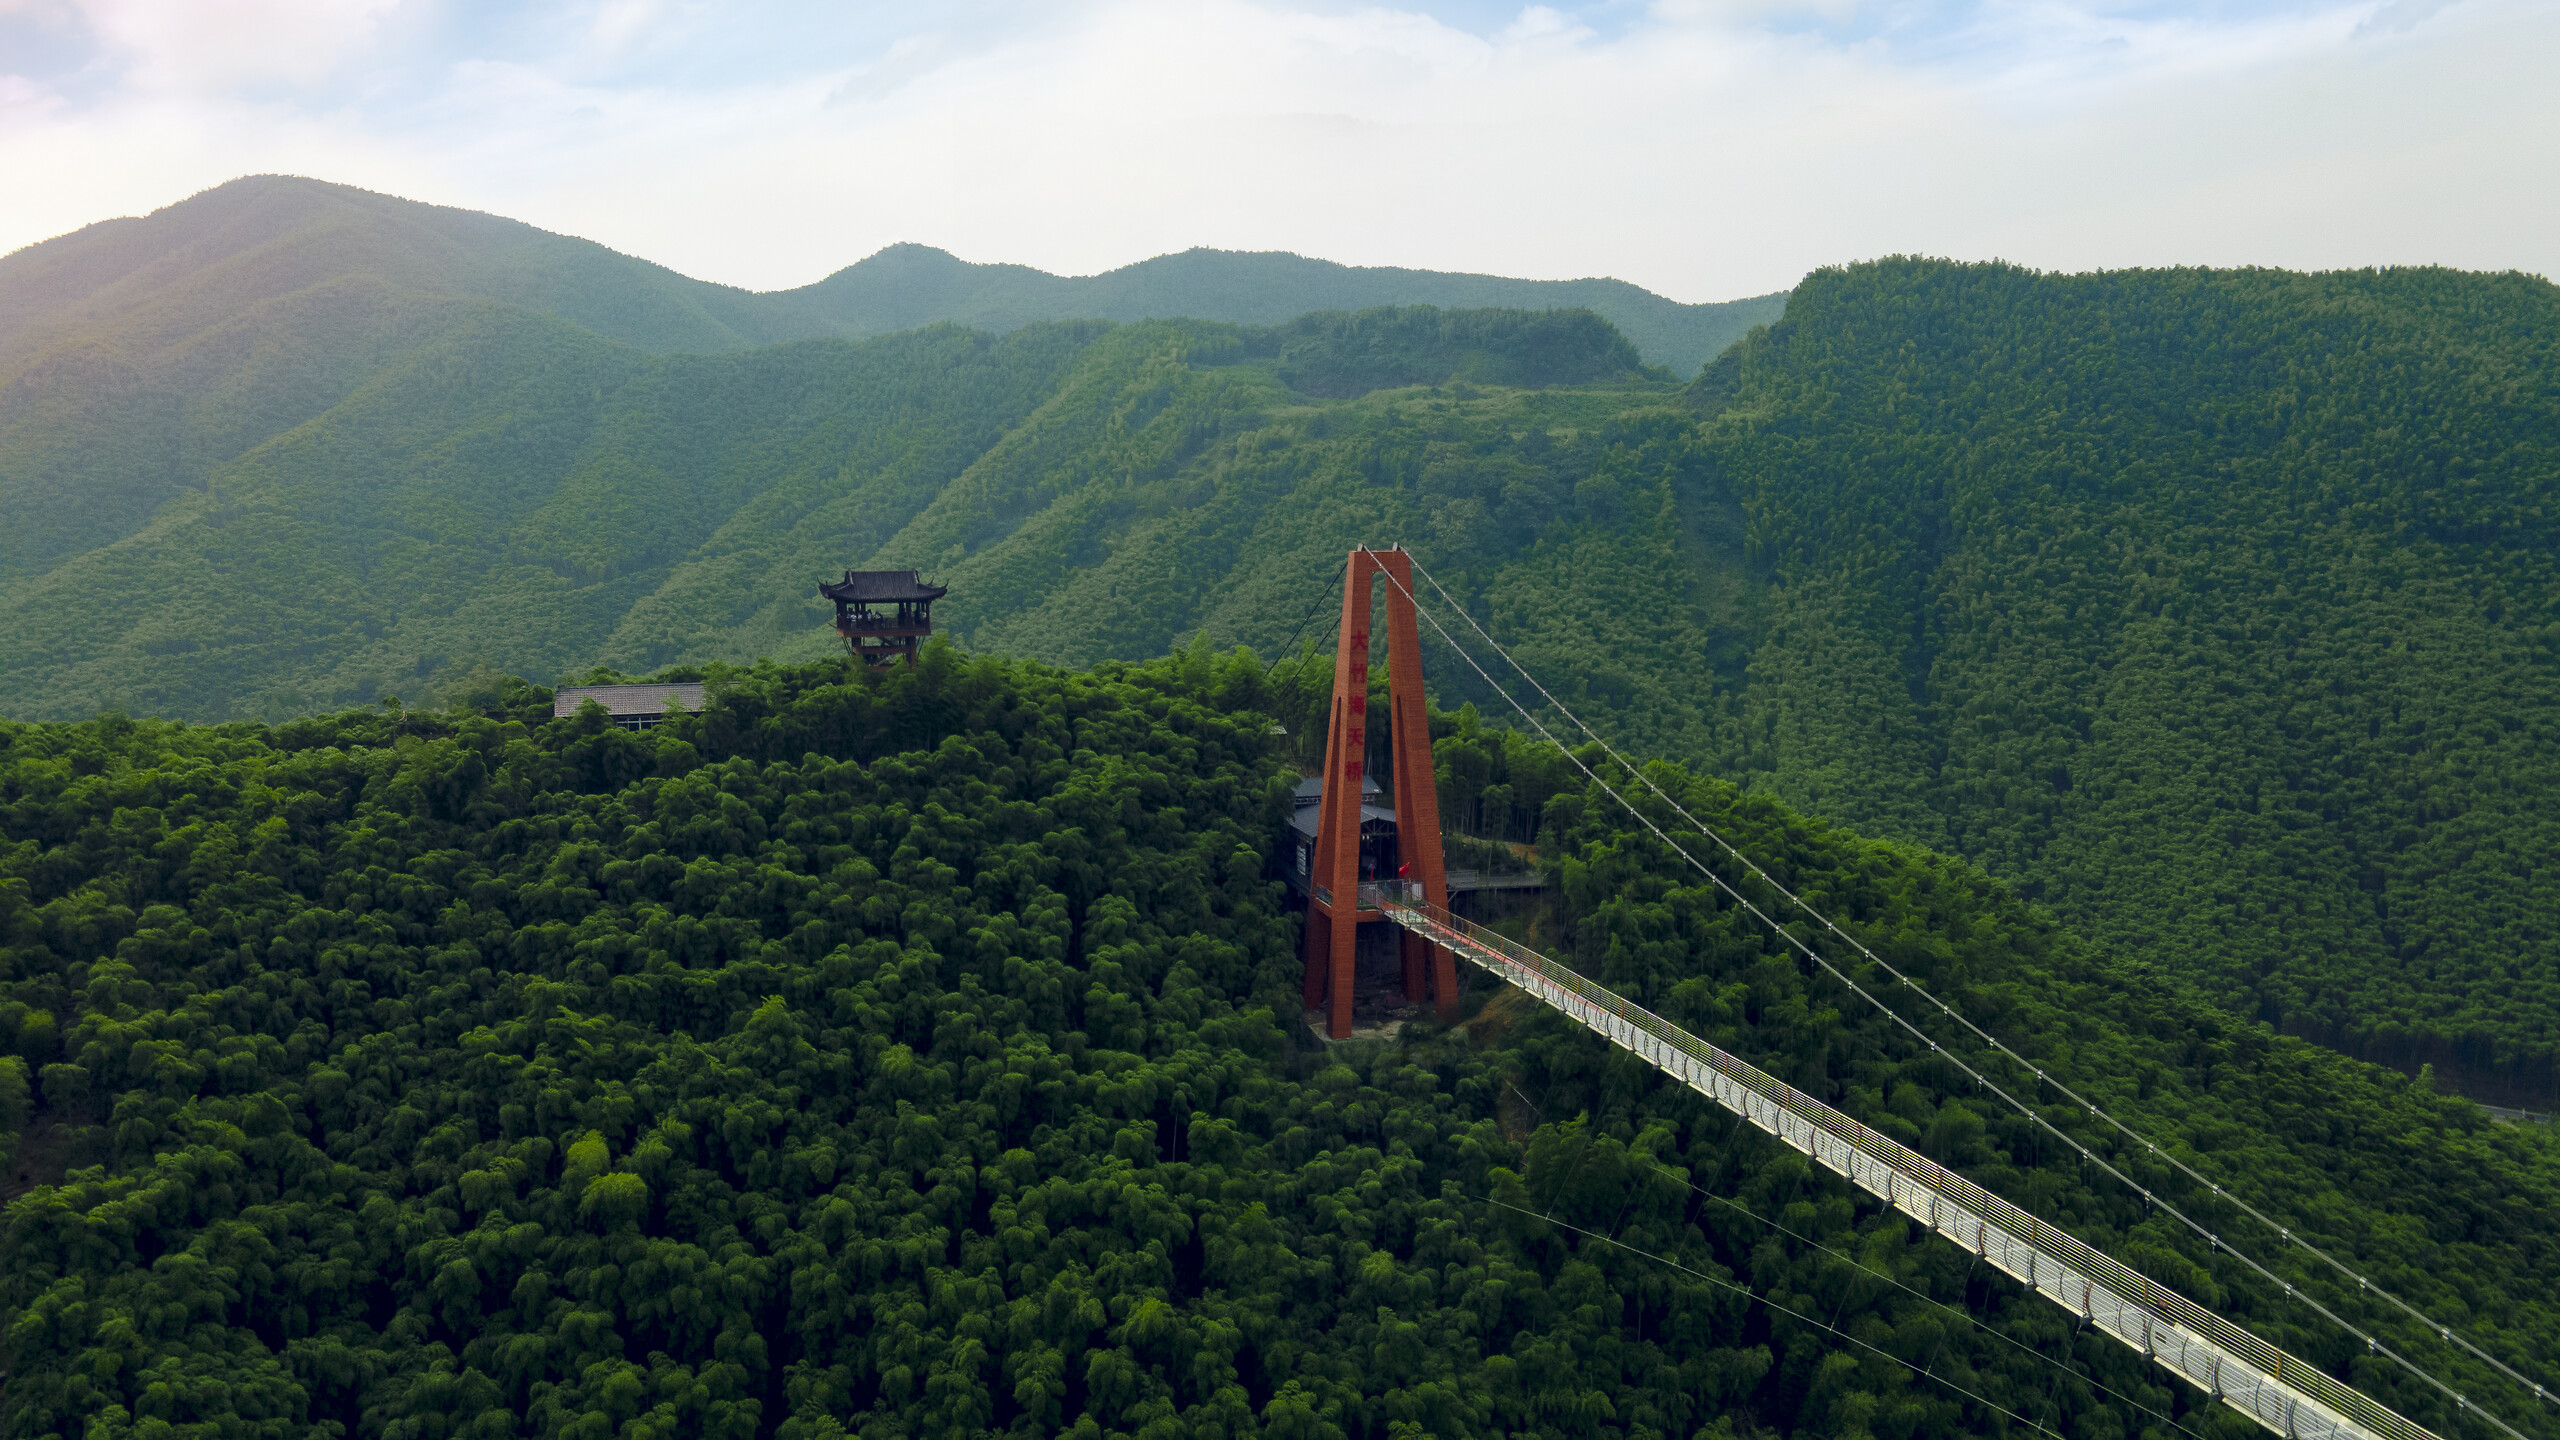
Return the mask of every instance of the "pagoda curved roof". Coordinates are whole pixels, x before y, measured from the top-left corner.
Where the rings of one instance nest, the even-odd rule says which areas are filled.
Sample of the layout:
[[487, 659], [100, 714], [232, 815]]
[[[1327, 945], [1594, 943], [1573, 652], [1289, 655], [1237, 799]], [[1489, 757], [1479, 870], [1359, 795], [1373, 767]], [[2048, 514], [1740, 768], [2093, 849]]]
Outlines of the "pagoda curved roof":
[[847, 571], [842, 582], [821, 582], [818, 593], [828, 600], [842, 602], [872, 602], [927, 601], [940, 598], [947, 593], [947, 587], [922, 583], [915, 570]]

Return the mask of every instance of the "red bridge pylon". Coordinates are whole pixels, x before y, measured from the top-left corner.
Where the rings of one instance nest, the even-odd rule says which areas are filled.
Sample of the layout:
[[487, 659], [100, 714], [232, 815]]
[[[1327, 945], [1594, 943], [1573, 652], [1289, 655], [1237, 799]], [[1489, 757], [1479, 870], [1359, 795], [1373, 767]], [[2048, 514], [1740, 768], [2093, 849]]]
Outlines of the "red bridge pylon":
[[[1387, 920], [1379, 910], [1360, 901], [1361, 885], [1399, 878], [1419, 887], [1431, 905], [1446, 907], [1448, 900], [1409, 556], [1400, 550], [1351, 550], [1347, 564], [1316, 841], [1313, 846], [1305, 937], [1304, 1004], [1327, 1010], [1327, 1033], [1345, 1039], [1352, 1031], [1355, 957], [1359, 925]], [[1394, 841], [1391, 847], [1363, 847], [1363, 781], [1367, 748], [1370, 626], [1373, 581], [1380, 571], [1393, 578], [1386, 597]], [[1453, 954], [1408, 931], [1400, 931], [1404, 992], [1409, 1000], [1432, 999], [1442, 1019], [1455, 1018], [1458, 994]]]

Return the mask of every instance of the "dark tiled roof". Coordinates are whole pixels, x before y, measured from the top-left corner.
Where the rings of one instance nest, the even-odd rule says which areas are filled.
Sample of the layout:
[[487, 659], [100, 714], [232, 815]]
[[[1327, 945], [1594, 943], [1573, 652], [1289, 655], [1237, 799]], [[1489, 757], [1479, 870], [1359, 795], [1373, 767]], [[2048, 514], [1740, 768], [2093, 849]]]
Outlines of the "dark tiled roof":
[[[1293, 814], [1291, 825], [1298, 833], [1311, 839], [1316, 836], [1320, 808], [1311, 805], [1298, 808]], [[1392, 808], [1363, 804], [1361, 812], [1362, 827], [1365, 831], [1369, 826], [1380, 823], [1393, 824], [1397, 818]]]
[[[1316, 804], [1323, 793], [1325, 782], [1323, 776], [1308, 776], [1299, 781], [1294, 793], [1295, 803], [1300, 806], [1310, 806]], [[1362, 780], [1362, 792], [1364, 796], [1379, 794], [1383, 789], [1372, 775], [1364, 773]]]
[[947, 587], [925, 584], [919, 580], [916, 571], [847, 571], [842, 582], [821, 582], [818, 593], [828, 600], [842, 602], [868, 602], [929, 601], [947, 594]]
[[705, 702], [705, 685], [698, 683], [563, 686], [555, 691], [555, 718], [575, 715], [587, 699], [593, 699], [614, 717], [663, 715], [671, 698], [690, 711], [700, 712]]

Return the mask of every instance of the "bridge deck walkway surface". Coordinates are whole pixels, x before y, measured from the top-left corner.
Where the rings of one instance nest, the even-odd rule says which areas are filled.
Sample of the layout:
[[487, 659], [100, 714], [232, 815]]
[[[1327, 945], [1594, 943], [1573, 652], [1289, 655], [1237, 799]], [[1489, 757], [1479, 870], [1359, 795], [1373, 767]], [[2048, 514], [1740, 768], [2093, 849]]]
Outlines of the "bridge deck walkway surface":
[[2333, 1377], [2010, 1204], [1965, 1178], [1550, 959], [1391, 884], [1363, 887], [1362, 909], [1373, 903], [1392, 921], [1519, 987], [2006, 1273], [2035, 1292], [2289, 1440], [2438, 1440], [2433, 1434]]

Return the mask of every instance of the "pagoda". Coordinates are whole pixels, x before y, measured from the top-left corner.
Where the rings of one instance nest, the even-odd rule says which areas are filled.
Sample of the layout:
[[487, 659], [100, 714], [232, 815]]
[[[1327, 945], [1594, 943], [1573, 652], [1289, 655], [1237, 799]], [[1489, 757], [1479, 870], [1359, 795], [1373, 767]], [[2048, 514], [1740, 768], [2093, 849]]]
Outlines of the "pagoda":
[[930, 605], [947, 593], [947, 587], [922, 583], [915, 571], [846, 571], [840, 582], [821, 582], [818, 594], [836, 605], [835, 631], [844, 639], [850, 654], [878, 669], [903, 661], [912, 667], [923, 640], [931, 634]]

